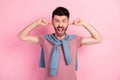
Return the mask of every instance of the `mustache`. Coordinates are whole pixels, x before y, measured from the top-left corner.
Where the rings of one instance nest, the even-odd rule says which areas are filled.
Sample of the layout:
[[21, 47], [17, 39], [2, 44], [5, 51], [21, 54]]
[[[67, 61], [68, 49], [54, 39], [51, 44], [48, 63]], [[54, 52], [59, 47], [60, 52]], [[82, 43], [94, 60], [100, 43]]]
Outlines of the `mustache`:
[[65, 27], [59, 26], [56, 28], [63, 28]]

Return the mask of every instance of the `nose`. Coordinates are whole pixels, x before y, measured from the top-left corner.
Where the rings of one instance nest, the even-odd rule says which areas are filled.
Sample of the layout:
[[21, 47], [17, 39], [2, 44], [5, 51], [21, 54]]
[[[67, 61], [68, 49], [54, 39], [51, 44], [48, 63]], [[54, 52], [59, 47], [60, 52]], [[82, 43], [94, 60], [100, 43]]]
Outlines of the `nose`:
[[62, 23], [60, 22], [59, 21], [59, 26], [63, 27], [62, 26]]

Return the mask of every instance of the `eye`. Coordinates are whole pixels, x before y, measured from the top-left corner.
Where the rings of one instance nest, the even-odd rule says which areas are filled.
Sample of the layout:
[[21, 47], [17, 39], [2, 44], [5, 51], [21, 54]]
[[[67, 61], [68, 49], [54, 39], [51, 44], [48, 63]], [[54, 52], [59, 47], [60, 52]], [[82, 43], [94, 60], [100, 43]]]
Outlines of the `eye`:
[[66, 20], [61, 21], [64, 22], [64, 23], [68, 21]]
[[60, 22], [58, 20], [54, 20], [54, 22]]

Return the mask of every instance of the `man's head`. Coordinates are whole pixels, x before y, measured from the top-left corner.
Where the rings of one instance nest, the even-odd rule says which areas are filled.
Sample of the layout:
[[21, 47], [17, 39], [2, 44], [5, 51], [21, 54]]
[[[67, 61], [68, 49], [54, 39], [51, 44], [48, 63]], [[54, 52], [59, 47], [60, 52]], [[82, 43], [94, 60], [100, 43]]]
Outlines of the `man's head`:
[[55, 31], [56, 35], [59, 37], [60, 37], [64, 36], [69, 24], [69, 15], [70, 15], [68, 10], [66, 8], [62, 7], [58, 7], [53, 11], [52, 16], [52, 21]]
[[69, 20], [69, 15], [70, 15], [69, 11], [64, 7], [58, 7], [53, 11], [52, 15], [52, 19], [53, 19], [55, 15], [63, 16], [67, 16]]

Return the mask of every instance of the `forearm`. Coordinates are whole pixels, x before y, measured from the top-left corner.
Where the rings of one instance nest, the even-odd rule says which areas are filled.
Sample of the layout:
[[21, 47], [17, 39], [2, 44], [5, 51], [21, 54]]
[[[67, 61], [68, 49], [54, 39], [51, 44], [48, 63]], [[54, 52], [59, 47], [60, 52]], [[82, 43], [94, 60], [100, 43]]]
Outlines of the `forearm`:
[[43, 26], [48, 25], [48, 21], [45, 19], [39, 19], [35, 21], [26, 27], [18, 34], [18, 38], [24, 41], [35, 43], [39, 43], [39, 37], [35, 36], [31, 36], [30, 33], [33, 29], [40, 25], [41, 26]]
[[21, 31], [18, 35], [19, 38], [22, 38], [28, 36], [32, 30], [38, 26], [38, 22], [36, 21], [30, 24]]

